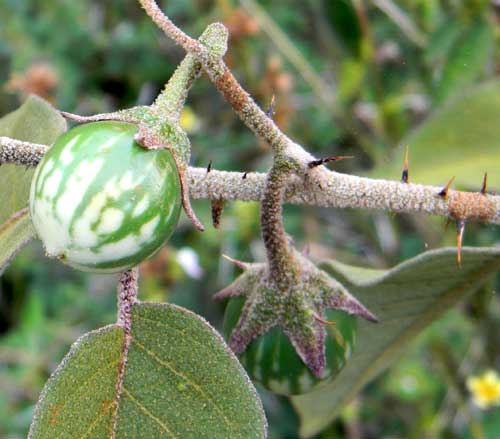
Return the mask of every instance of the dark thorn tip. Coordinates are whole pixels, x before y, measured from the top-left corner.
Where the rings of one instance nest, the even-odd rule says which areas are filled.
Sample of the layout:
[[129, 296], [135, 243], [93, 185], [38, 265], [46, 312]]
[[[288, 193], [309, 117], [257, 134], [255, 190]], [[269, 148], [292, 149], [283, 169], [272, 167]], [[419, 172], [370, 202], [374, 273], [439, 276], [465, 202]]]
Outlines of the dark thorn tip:
[[311, 161], [308, 163], [308, 167], [312, 169], [318, 166], [325, 164], [329, 162], [340, 161], [345, 159], [349, 159], [355, 157], [353, 156], [331, 156], [329, 157]]
[[450, 178], [450, 179], [440, 192], [439, 191], [438, 195], [444, 198], [447, 198], [449, 189], [455, 178], [455, 176], [454, 176]]
[[486, 195], [487, 193], [487, 179], [488, 177], [487, 172], [485, 172], [483, 178], [482, 184], [481, 191], [480, 191], [482, 195]]
[[409, 149], [407, 145], [405, 155], [403, 166], [403, 168], [401, 182], [407, 184], [409, 181]]

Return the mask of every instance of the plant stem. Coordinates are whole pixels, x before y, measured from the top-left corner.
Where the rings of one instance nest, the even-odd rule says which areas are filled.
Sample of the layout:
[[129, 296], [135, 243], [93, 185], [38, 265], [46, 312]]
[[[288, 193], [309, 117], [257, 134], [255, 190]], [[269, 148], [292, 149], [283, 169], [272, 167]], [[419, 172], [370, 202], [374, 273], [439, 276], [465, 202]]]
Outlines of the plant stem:
[[[284, 202], [294, 204], [305, 204], [326, 207], [375, 209], [401, 213], [423, 212], [432, 215], [451, 217], [453, 212], [454, 200], [466, 197], [474, 197], [476, 204], [472, 206], [483, 210], [468, 211], [468, 217], [484, 223], [500, 224], [500, 196], [486, 194], [479, 197], [479, 193], [450, 190], [447, 199], [437, 195], [443, 187], [414, 184], [407, 184], [396, 181], [366, 178], [329, 171], [322, 165], [306, 173], [306, 178], [292, 175], [287, 179], [284, 197]], [[190, 197], [197, 199], [217, 199], [223, 201], [262, 201], [264, 197], [267, 173], [247, 173], [220, 171], [213, 168], [208, 174], [205, 168], [189, 167], [187, 177]], [[0, 137], [0, 162], [31, 166], [35, 166], [43, 156], [42, 151], [48, 150], [48, 146], [28, 143], [5, 137]], [[5, 153], [14, 146], [16, 150]]]
[[287, 181], [290, 177], [291, 171], [285, 167], [281, 166], [276, 160], [273, 166], [267, 175], [265, 187], [261, 204], [261, 213], [260, 217], [262, 233], [262, 237], [266, 248], [270, 274], [269, 278], [274, 281], [280, 286], [280, 291], [286, 290], [295, 277], [295, 261], [293, 249], [285, 232], [282, 215], [282, 205], [287, 184]]
[[18, 140], [7, 137], [0, 136], [0, 165], [4, 163], [14, 163], [26, 166], [31, 166], [33, 167], [37, 165], [47, 151], [49, 147], [46, 145], [31, 143]]
[[123, 327], [126, 335], [130, 335], [131, 331], [131, 313], [133, 305], [138, 302], [138, 283], [139, 271], [137, 267], [135, 267], [120, 274], [118, 285], [118, 314], [117, 323]]

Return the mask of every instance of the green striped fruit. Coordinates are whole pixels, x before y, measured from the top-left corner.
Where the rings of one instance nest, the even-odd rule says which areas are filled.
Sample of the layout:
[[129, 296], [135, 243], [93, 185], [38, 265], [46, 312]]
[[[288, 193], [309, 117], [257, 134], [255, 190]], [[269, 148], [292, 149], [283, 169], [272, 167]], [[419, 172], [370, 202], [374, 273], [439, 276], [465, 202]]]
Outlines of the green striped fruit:
[[134, 125], [122, 122], [106, 121], [80, 125], [63, 134], [49, 150], [37, 168], [31, 185], [30, 210], [32, 221], [48, 255], [59, 259], [70, 266], [86, 271], [101, 272], [118, 272], [133, 267], [154, 253], [171, 235], [177, 223], [180, 211], [180, 184], [176, 166], [171, 153], [166, 150], [145, 150], [133, 140], [138, 128]]
[[[276, 327], [251, 342], [243, 354], [238, 357], [251, 378], [272, 392], [283, 395], [295, 395], [307, 393], [336, 376], [345, 365], [353, 350], [355, 341], [356, 329], [356, 322], [355, 317], [339, 310], [327, 310], [326, 317], [329, 321], [333, 321], [336, 325], [324, 325], [327, 333], [325, 340], [325, 354], [326, 358], [324, 375], [320, 378], [316, 377], [303, 362], [296, 352], [291, 343], [280, 328]], [[231, 298], [227, 304], [223, 326], [224, 332], [228, 337], [237, 323], [244, 304], [244, 297]]]

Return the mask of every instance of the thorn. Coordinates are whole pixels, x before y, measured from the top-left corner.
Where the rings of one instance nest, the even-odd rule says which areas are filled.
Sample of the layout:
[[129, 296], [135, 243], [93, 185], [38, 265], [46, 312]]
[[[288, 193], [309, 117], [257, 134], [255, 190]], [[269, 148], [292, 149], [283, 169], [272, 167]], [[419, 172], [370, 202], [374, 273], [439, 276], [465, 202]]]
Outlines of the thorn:
[[308, 167], [311, 168], [311, 169], [324, 164], [328, 162], [331, 162], [338, 161], [346, 159], [352, 158], [355, 156], [331, 156], [329, 157], [312, 161], [308, 163]]
[[249, 268], [249, 264], [239, 260], [234, 259], [224, 254], [222, 254], [222, 257], [231, 262], [239, 268], [243, 270], [247, 270]]
[[409, 170], [408, 172], [409, 166], [409, 149], [407, 145], [406, 147], [406, 151], [404, 161], [402, 174], [401, 181], [402, 183], [406, 183], [406, 185], [409, 181]]
[[459, 267], [461, 268], [461, 252], [463, 235], [465, 227], [466, 221], [464, 220], [457, 220], [457, 262]]
[[320, 323], [326, 325], [336, 325], [336, 322], [332, 321], [329, 321], [322, 318], [316, 314], [312, 314], [313, 318]]
[[480, 191], [482, 195], [486, 195], [487, 193], [487, 174], [485, 171], [483, 178], [482, 186]]
[[455, 178], [455, 176], [453, 176], [443, 188], [438, 194], [440, 196], [446, 199], [447, 198], [449, 189]]
[[207, 173], [211, 172], [212, 162], [212, 160], [210, 160], [207, 167], [206, 171]]
[[211, 199], [211, 203], [212, 221], [214, 228], [219, 228], [220, 224], [221, 217], [223, 212], [225, 203], [224, 200], [220, 199]]
[[275, 113], [275, 96], [273, 93], [267, 112], [266, 110], [266, 115], [270, 118], [272, 119]]
[[244, 172], [243, 177], [242, 175], [242, 179], [246, 179], [247, 177], [248, 172]]

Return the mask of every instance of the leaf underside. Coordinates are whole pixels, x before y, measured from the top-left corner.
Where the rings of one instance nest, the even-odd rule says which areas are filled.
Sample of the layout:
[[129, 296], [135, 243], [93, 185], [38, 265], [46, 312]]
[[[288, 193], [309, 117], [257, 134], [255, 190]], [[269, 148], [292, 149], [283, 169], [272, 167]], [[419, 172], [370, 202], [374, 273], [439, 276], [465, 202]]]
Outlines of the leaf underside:
[[446, 248], [424, 253], [389, 270], [366, 270], [332, 261], [324, 263], [322, 267], [337, 278], [341, 283], [379, 318], [377, 325], [358, 319], [357, 345], [355, 351], [345, 367], [335, 379], [309, 394], [293, 397], [292, 402], [301, 419], [301, 436], [309, 437], [319, 432], [329, 425], [352, 398], [371, 380], [386, 368], [409, 346], [409, 342], [427, 326], [456, 304], [468, 294], [480, 288], [500, 267], [500, 248], [462, 248], [462, 268], [457, 268], [455, 248]]
[[[11, 164], [3, 164], [0, 168], [0, 276], [10, 260], [35, 236], [28, 213], [24, 213], [13, 218], [16, 213], [27, 206], [28, 202], [30, 185], [34, 170]], [[53, 143], [57, 137], [66, 130], [66, 122], [59, 113], [45, 101], [34, 96], [27, 99], [23, 105], [15, 111], [5, 116], [0, 119], [0, 136], [5, 136], [24, 141], [49, 145]]]
[[112, 325], [87, 334], [79, 339], [46, 385], [37, 406], [29, 437], [34, 439], [65, 438], [123, 439], [180, 438], [184, 439], [243, 438], [265, 438], [266, 424], [261, 404], [253, 386], [235, 357], [220, 337], [203, 319], [184, 309], [168, 304], [141, 303], [133, 306], [131, 339], [119, 399], [116, 390], [120, 364], [123, 360], [124, 332], [120, 326]]

